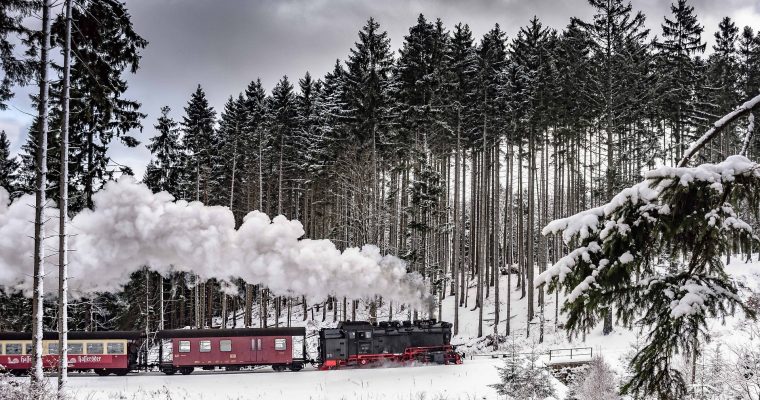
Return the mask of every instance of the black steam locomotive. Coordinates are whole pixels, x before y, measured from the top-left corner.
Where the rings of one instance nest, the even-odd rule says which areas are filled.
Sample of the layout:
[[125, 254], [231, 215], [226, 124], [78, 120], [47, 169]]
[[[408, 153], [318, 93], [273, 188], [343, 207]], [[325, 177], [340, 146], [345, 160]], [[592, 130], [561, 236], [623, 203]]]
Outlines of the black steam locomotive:
[[381, 362], [408, 363], [412, 362], [446, 364], [461, 364], [462, 358], [451, 345], [451, 323], [432, 320], [421, 320], [413, 322], [407, 321], [401, 322], [395, 321], [372, 324], [365, 322], [342, 322], [334, 329], [322, 329], [319, 333], [319, 357], [320, 369], [333, 369], [343, 366], [363, 366], [368, 364]]

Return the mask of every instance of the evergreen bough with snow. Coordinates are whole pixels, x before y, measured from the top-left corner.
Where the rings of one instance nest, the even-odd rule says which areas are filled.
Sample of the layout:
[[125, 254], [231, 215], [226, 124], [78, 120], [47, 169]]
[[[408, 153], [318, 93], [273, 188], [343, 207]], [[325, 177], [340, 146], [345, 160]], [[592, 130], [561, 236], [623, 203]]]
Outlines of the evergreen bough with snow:
[[[741, 219], [740, 213], [753, 212], [756, 216], [760, 207], [760, 165], [740, 155], [734, 155], [719, 163], [688, 167], [662, 167], [645, 174], [643, 182], [623, 190], [606, 204], [551, 223], [544, 228], [543, 235], [562, 233], [563, 239], [573, 250], [535, 279], [535, 286], [548, 285], [550, 291], [563, 290], [568, 294], [563, 309], [567, 317], [565, 327], [570, 335], [589, 332], [614, 308], [617, 322], [627, 327], [637, 325], [647, 329], [648, 341], [631, 360], [632, 377], [621, 387], [624, 394], [652, 395], [661, 398], [683, 398], [687, 391], [686, 378], [670, 364], [677, 353], [684, 353], [695, 358], [700, 352], [699, 343], [709, 340], [706, 319], [731, 315], [739, 308], [752, 319], [755, 313], [739, 299], [737, 286], [726, 273], [721, 257], [738, 251], [748, 254], [760, 243], [750, 225]], [[687, 158], [728, 121], [728, 115], [687, 152]]]

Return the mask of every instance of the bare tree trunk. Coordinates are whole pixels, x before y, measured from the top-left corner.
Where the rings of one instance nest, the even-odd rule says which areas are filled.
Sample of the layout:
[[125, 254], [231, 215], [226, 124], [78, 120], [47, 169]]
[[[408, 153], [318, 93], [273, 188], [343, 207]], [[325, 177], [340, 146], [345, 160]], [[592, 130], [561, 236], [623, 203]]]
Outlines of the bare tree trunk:
[[244, 326], [247, 328], [251, 326], [252, 322], [253, 295], [253, 285], [246, 283], [245, 286], [245, 307]]
[[505, 323], [505, 335], [508, 336], [511, 334], [511, 283], [513, 256], [513, 240], [512, 217], [513, 212], [512, 201], [512, 181], [513, 171], [512, 148], [512, 144], [508, 142], [506, 155], [507, 175], [505, 192], [505, 208], [504, 247], [506, 252], [505, 261], [507, 272], [507, 305]]
[[460, 177], [461, 137], [461, 105], [457, 111], [457, 131], [454, 182], [454, 229], [453, 233], [454, 239], [452, 274], [454, 277], [454, 284], [452, 287], [455, 297], [454, 302], [454, 313], [453, 334], [457, 335], [459, 331], [460, 283], [459, 269], [461, 268], [460, 263], [460, 225], [459, 214], [460, 210], [459, 203], [459, 194], [460, 188], [459, 181]]
[[526, 245], [527, 258], [526, 267], [526, 275], [524, 285], [527, 286], [527, 299], [528, 303], [527, 308], [526, 333], [530, 336], [530, 323], [535, 315], [534, 306], [534, 289], [533, 280], [535, 267], [534, 252], [534, 222], [535, 206], [534, 202], [535, 184], [535, 132], [531, 132], [529, 140], [529, 153], [528, 160], [529, 164], [528, 177], [528, 219], [526, 232], [527, 236]]
[[66, 0], [64, 5], [66, 22], [64, 48], [63, 86], [62, 91], [62, 109], [60, 164], [59, 197], [59, 271], [58, 314], [59, 351], [57, 399], [61, 400], [67, 398], [66, 389], [68, 382], [68, 300], [68, 239], [67, 235], [68, 213], [68, 168], [69, 136], [70, 70], [71, 38], [71, 0]]
[[40, 385], [44, 378], [42, 360], [43, 325], [44, 305], [44, 280], [45, 270], [44, 239], [45, 235], [44, 222], [44, 211], [46, 203], [47, 159], [48, 107], [48, 54], [50, 46], [50, 0], [43, 0], [42, 7], [42, 21], [39, 86], [39, 128], [37, 142], [36, 200], [35, 204], [34, 263], [33, 277], [34, 281], [33, 298], [33, 327], [32, 348], [33, 358], [31, 376], [32, 385]]

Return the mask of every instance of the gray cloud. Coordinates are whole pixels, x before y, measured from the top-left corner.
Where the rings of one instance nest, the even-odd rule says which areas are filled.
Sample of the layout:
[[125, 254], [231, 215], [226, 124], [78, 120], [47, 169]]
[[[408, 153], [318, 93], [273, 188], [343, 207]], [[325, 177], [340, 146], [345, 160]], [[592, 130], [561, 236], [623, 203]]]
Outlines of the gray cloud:
[[[220, 111], [226, 98], [243, 90], [248, 82], [260, 77], [268, 90], [285, 74], [294, 82], [307, 71], [319, 77], [330, 70], [336, 58], [345, 59], [357, 36], [357, 32], [371, 15], [389, 32], [394, 48], [398, 48], [420, 12], [431, 19], [440, 17], [449, 28], [460, 22], [468, 23], [476, 35], [482, 35], [497, 22], [511, 36], [534, 15], [553, 28], [562, 29], [572, 16], [588, 18], [594, 13], [585, 0], [481, 0], [473, 1], [451, 0], [135, 0], [126, 0], [136, 28], [150, 43], [144, 52], [140, 71], [130, 78], [129, 96], [142, 102], [144, 111], [148, 114], [143, 132], [135, 134], [144, 142], [154, 134], [153, 124], [161, 106], [169, 105], [175, 118], [180, 119], [187, 100], [197, 84], [202, 84], [213, 106]], [[691, 0], [706, 31], [704, 38], [712, 45], [712, 34], [723, 15], [731, 16], [740, 25], [749, 24], [760, 30], [760, 4], [755, 0]], [[662, 17], [669, 14], [670, 0], [636, 0], [633, 7], [644, 12], [653, 35], [659, 34]], [[150, 155], [143, 147], [138, 151], [116, 147], [111, 151], [117, 161], [131, 166], [140, 176]], [[7, 126], [6, 120], [14, 120], [19, 133], [13, 148], [18, 148], [29, 121], [27, 116], [12, 110], [0, 113], [0, 124]], [[13, 102], [19, 109], [29, 110], [27, 96], [19, 95]]]

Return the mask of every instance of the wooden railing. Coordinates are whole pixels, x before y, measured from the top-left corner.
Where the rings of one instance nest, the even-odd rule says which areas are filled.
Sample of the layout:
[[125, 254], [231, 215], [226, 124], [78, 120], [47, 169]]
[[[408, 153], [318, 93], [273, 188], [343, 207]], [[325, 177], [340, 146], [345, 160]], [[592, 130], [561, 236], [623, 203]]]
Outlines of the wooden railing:
[[571, 361], [573, 357], [577, 358], [582, 357], [590, 359], [593, 358], [593, 347], [582, 347], [578, 348], [554, 349], [548, 350], [549, 362], [551, 362], [553, 358], [569, 358]]
[[[569, 361], [575, 359], [583, 358], [589, 361], [593, 356], [593, 347], [578, 347], [574, 348], [551, 349], [543, 353], [538, 354], [547, 354], [549, 357], [549, 361], [551, 364], [552, 359], [560, 359]], [[474, 357], [506, 358], [512, 355], [512, 353], [490, 353], [488, 354], [469, 354], [471, 360]], [[531, 354], [529, 353], [515, 353], [515, 355], [524, 356]]]

